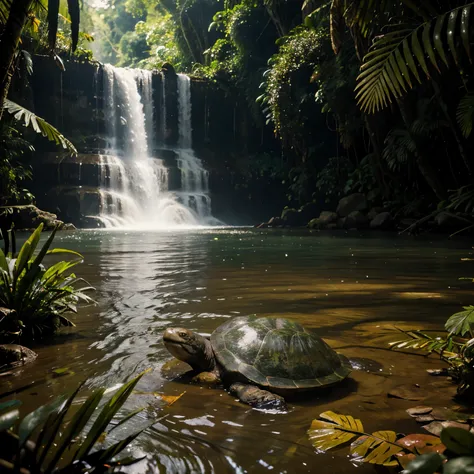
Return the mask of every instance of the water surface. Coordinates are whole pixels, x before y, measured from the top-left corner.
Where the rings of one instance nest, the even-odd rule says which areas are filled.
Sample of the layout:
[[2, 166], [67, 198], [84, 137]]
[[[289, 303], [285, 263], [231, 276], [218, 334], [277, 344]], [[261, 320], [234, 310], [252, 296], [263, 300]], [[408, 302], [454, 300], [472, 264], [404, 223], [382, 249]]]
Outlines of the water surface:
[[[458, 281], [458, 277], [474, 275], [469, 263], [460, 261], [470, 252], [468, 242], [425, 237], [417, 240], [387, 234], [362, 236], [358, 233], [333, 234], [235, 229], [202, 229], [161, 232], [85, 231], [58, 234], [55, 245], [81, 251], [86, 260], [76, 271], [94, 286], [97, 305], [81, 309], [73, 318], [78, 328], [62, 331], [52, 344], [35, 347], [40, 357], [33, 363], [0, 380], [2, 392], [18, 389], [38, 381], [18, 394], [26, 412], [77, 386], [79, 381], [88, 378], [87, 387], [116, 384], [151, 366], [154, 371], [142, 379], [127, 408], [149, 404], [148, 410], [133, 423], [138, 424], [146, 418], [169, 415], [137, 441], [133, 451], [148, 454], [147, 462], [134, 467], [135, 472], [158, 472], [157, 463], [162, 463], [170, 473], [199, 472], [310, 472], [324, 464], [331, 473], [374, 472], [371, 466], [353, 467], [344, 449], [322, 455], [314, 452], [305, 434], [312, 420], [326, 409], [361, 417], [367, 430], [421, 431], [404, 410], [419, 403], [387, 398], [387, 392], [398, 385], [413, 382], [425, 387], [434, 382], [424, 371], [440, 363], [420, 356], [388, 351], [388, 342], [401, 337], [393, 327], [438, 329], [461, 304], [472, 304], [470, 283]], [[187, 385], [162, 372], [162, 366], [171, 359], [160, 340], [164, 328], [179, 325], [208, 334], [231, 316], [253, 314], [289, 317], [318, 330], [328, 343], [350, 358], [359, 368], [348, 382], [324, 394], [317, 394], [290, 402], [291, 410], [288, 414], [274, 415], [250, 409], [223, 391]], [[174, 395], [187, 392], [174, 404], [166, 409], [153, 392]], [[451, 403], [447, 394], [432, 392], [440, 405]], [[68, 368], [69, 375], [54, 376], [53, 369]]]

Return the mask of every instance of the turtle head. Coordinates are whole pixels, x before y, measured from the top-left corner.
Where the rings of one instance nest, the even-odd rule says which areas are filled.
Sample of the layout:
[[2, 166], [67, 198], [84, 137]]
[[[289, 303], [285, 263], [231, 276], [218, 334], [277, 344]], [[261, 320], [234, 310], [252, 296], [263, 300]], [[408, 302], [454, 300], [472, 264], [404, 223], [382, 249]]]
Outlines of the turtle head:
[[187, 329], [186, 328], [170, 328], [166, 329], [163, 335], [163, 342], [170, 353], [176, 358], [189, 364], [193, 369], [201, 371], [212, 371], [215, 367], [216, 363], [214, 353], [210, 341], [202, 336], [194, 332]]

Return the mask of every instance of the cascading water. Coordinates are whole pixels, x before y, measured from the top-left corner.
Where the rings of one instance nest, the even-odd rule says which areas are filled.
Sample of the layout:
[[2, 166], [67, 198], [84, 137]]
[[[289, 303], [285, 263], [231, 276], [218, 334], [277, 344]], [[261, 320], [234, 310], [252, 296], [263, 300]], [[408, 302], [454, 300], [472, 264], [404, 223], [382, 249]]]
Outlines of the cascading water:
[[201, 221], [208, 221], [212, 219], [211, 212], [211, 201], [209, 196], [208, 179], [208, 173], [204, 168], [200, 159], [197, 158], [192, 148], [191, 105], [191, 87], [190, 78], [183, 74], [178, 74], [178, 108], [179, 112], [178, 119], [179, 126], [178, 157], [178, 166], [181, 176], [181, 187], [182, 191], [179, 193], [181, 201], [193, 210]]
[[189, 77], [183, 91], [183, 97], [179, 89], [180, 105], [180, 135], [184, 149], [179, 152], [179, 166], [182, 176], [182, 192], [168, 193], [168, 171], [161, 160], [150, 157], [149, 150], [153, 148], [153, 125], [152, 72], [122, 68], [104, 65], [104, 89], [106, 104], [105, 108], [108, 140], [107, 155], [102, 155], [100, 165], [101, 221], [105, 227], [145, 227], [154, 228], [187, 225], [208, 224], [211, 220], [210, 201], [207, 191], [207, 175], [200, 162], [191, 150], [191, 115]]

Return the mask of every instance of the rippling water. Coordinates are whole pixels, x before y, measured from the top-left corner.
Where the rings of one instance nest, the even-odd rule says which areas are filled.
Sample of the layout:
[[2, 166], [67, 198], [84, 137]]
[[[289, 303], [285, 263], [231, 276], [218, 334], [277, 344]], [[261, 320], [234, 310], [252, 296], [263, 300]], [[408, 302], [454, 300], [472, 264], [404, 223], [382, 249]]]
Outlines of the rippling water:
[[[431, 382], [424, 369], [439, 366], [435, 359], [388, 351], [388, 342], [400, 338], [393, 326], [440, 328], [447, 317], [461, 305], [471, 303], [469, 283], [458, 281], [459, 276], [473, 276], [469, 263], [459, 261], [471, 250], [465, 241], [449, 242], [441, 238], [436, 240], [342, 233], [334, 235], [302, 232], [264, 231], [235, 229], [205, 229], [159, 232], [80, 231], [58, 235], [55, 245], [81, 251], [86, 261], [76, 272], [95, 286], [97, 305], [81, 309], [73, 319], [78, 328], [62, 331], [53, 344], [35, 347], [40, 356], [35, 362], [0, 380], [2, 392], [24, 388], [17, 396], [23, 401], [25, 412], [76, 386], [79, 381], [88, 378], [88, 386], [114, 385], [150, 366], [154, 371], [142, 379], [126, 408], [148, 405], [147, 411], [135, 420], [135, 426], [152, 417], [167, 416], [137, 440], [132, 450], [147, 455], [147, 460], [132, 468], [136, 472], [157, 472], [160, 464], [170, 473], [201, 472], [310, 472], [323, 463], [331, 473], [355, 472], [344, 449], [323, 455], [316, 454], [306, 438], [311, 421], [327, 409], [361, 417], [369, 429], [419, 430], [404, 411], [415, 403], [386, 397], [392, 387], [412, 381], [423, 385]], [[253, 314], [290, 317], [318, 330], [328, 343], [352, 359], [357, 369], [349, 381], [324, 394], [319, 393], [290, 402], [291, 412], [283, 415], [265, 414], [239, 403], [222, 390], [188, 385], [161, 368], [171, 359], [160, 340], [165, 327], [180, 325], [208, 334], [231, 316]], [[154, 394], [176, 395], [185, 392], [174, 405], [166, 408]], [[52, 371], [58, 368], [68, 368], [69, 374], [58, 378]], [[363, 466], [357, 472], [373, 472], [371, 467]]]

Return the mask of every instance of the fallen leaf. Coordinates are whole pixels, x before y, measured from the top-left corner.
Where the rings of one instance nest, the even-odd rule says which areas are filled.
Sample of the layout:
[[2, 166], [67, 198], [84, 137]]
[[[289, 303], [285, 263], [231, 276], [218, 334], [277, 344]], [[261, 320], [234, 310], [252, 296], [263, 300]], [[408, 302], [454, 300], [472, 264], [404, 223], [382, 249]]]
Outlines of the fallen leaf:
[[399, 453], [395, 456], [397, 456], [397, 459], [400, 465], [403, 469], [406, 469], [409, 463], [417, 457], [415, 454], [409, 454]]
[[162, 400], [166, 402], [168, 406], [171, 406], [173, 404], [183, 396], [186, 392], [185, 390], [184, 392], [177, 396], [165, 395], [158, 395]]
[[441, 369], [427, 369], [427, 373], [433, 376], [448, 376], [449, 374], [447, 369], [445, 368]]
[[415, 420], [419, 423], [427, 423], [431, 422], [435, 420], [431, 415], [422, 415], [415, 418]]
[[429, 424], [422, 427], [424, 429], [438, 437], [443, 429], [449, 427], [455, 427], [460, 428], [465, 430], [469, 430], [469, 425], [452, 421], [434, 421]]
[[396, 441], [398, 442], [396, 443], [413, 452], [416, 454], [425, 454], [429, 452], [443, 452], [446, 448], [441, 442], [440, 437], [424, 434], [410, 434]]
[[410, 408], [405, 411], [410, 415], [410, 416], [415, 417], [422, 415], [426, 415], [432, 411], [433, 409], [432, 407], [424, 406], [419, 406], [411, 408]]

